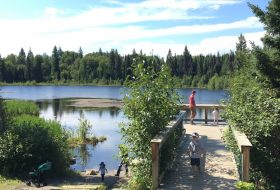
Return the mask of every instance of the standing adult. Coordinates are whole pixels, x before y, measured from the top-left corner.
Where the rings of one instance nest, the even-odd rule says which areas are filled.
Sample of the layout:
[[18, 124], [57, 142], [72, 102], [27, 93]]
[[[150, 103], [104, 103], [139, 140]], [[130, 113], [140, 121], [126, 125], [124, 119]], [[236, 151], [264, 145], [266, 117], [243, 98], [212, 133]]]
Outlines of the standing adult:
[[191, 124], [195, 124], [194, 123], [193, 121], [196, 115], [196, 111], [195, 106], [196, 108], [195, 100], [195, 96], [196, 92], [197, 91], [193, 90], [191, 95], [189, 97], [189, 106], [191, 114], [190, 117]]

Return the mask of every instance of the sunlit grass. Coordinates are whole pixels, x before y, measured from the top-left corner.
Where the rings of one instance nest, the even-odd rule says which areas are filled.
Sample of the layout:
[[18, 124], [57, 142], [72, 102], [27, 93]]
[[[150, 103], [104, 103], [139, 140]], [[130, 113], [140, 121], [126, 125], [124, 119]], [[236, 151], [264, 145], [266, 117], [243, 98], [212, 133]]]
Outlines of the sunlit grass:
[[13, 189], [21, 185], [22, 185], [22, 181], [21, 181], [17, 179], [11, 179], [4, 177], [0, 175], [0, 190], [8, 190]]

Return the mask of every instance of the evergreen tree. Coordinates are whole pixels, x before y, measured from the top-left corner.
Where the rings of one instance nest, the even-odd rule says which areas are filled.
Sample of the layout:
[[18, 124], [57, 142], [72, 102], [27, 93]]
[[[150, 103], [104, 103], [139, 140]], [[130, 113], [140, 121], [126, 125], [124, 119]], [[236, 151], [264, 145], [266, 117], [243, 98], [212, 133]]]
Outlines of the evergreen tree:
[[115, 50], [113, 49], [111, 49], [109, 59], [109, 64], [108, 71], [109, 79], [113, 79], [114, 80], [116, 79], [114, 74], [114, 70], [116, 63], [115, 64], [116, 58]]
[[32, 74], [35, 81], [38, 82], [42, 82], [43, 77], [42, 73], [42, 69], [43, 57], [40, 55], [36, 55], [34, 61], [33, 74]]
[[192, 61], [192, 57], [188, 50], [187, 46], [185, 46], [184, 53], [183, 52], [184, 64], [184, 69], [183, 73], [187, 73], [185, 74], [190, 75], [192, 72], [192, 64], [193, 66]]
[[29, 51], [27, 55], [26, 62], [26, 68], [27, 66], [26, 73], [26, 80], [31, 81], [32, 79], [32, 69], [34, 68], [32, 68], [34, 60], [34, 56], [30, 48]]
[[269, 85], [270, 85], [278, 91], [278, 97], [280, 97], [280, 39], [280, 0], [272, 0], [268, 6], [266, 11], [261, 10], [260, 8], [254, 5], [250, 4], [249, 5], [252, 10], [264, 25], [266, 30], [266, 34], [262, 40], [264, 44], [264, 49], [257, 47], [254, 48], [254, 54], [256, 57], [256, 64], [258, 69], [262, 75], [266, 78]]
[[23, 48], [22, 47], [17, 58], [17, 64], [20, 64], [25, 65], [26, 63], [26, 56], [25, 52]]
[[52, 52], [52, 76], [53, 80], [60, 80], [60, 69], [59, 65], [60, 59], [59, 55], [60, 56], [56, 46], [54, 46], [54, 48]]
[[102, 49], [100, 47], [98, 53], [100, 54], [98, 55], [103, 55]]
[[169, 49], [167, 56], [166, 61], [167, 66], [170, 68], [172, 76], [173, 75], [174, 76], [176, 72], [176, 68], [174, 66], [174, 58], [173, 58], [171, 50]]
[[83, 58], [83, 51], [81, 47], [80, 46], [78, 53], [80, 58]]
[[42, 69], [43, 81], [46, 81], [47, 82], [52, 80], [51, 71], [52, 68], [51, 57], [46, 54], [43, 54], [43, 60]]
[[4, 60], [4, 73], [3, 71], [4, 77], [4, 81], [9, 82], [15, 82], [16, 80], [16, 56], [13, 54], [11, 54], [7, 56]]
[[25, 80], [26, 72], [27, 74], [26, 67], [26, 55], [22, 47], [17, 58], [17, 62], [16, 79], [17, 77], [16, 81], [20, 82], [24, 82]]
[[244, 63], [247, 63], [247, 59], [249, 58], [248, 55], [249, 51], [247, 47], [247, 43], [245, 38], [243, 34], [240, 34], [239, 38], [238, 36], [238, 43], [236, 43], [236, 59], [234, 67], [234, 69], [239, 69], [242, 65], [240, 64]]

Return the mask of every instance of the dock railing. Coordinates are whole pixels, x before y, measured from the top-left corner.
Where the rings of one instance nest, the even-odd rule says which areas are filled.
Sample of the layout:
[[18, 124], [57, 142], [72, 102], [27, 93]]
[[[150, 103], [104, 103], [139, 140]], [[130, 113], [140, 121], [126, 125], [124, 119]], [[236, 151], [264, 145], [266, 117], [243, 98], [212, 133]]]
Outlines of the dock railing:
[[[209, 120], [208, 114], [208, 110], [214, 110], [214, 108], [219, 108], [217, 109], [222, 110], [227, 106], [220, 104], [196, 104], [196, 109], [204, 109], [204, 119], [196, 119], [195, 117], [194, 121], [205, 121], [205, 124], [207, 124]], [[184, 110], [189, 110], [189, 104], [181, 104], [181, 109]]]
[[241, 154], [241, 168], [237, 168], [240, 169], [240, 177], [242, 181], [248, 182], [249, 181], [249, 177], [250, 159], [250, 150], [252, 147], [252, 145], [245, 134], [240, 132], [233, 127], [231, 127], [233, 134], [238, 146], [239, 150]]
[[176, 147], [172, 147], [173, 145], [177, 143], [178, 144], [182, 135], [184, 130], [183, 125], [183, 121], [186, 116], [186, 112], [185, 111], [181, 111], [175, 119], [169, 122], [170, 123], [166, 126], [164, 131], [162, 131], [151, 140], [152, 158], [152, 189], [155, 190], [157, 189], [160, 183], [163, 178], [166, 171], [166, 170], [172, 166], [172, 161], [174, 161], [174, 157], [176, 153]]

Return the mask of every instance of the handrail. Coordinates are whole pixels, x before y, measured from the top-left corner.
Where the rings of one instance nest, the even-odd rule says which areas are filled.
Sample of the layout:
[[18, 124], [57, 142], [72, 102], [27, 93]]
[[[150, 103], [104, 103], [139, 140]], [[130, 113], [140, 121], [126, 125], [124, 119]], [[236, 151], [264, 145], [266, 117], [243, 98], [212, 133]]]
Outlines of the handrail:
[[[206, 125], [208, 122], [208, 109], [214, 108], [223, 109], [227, 106], [226, 105], [218, 104], [196, 104], [196, 108], [201, 109], [205, 109], [205, 118], [204, 120]], [[182, 104], [178, 105], [180, 106], [182, 110], [188, 110], [189, 108], [189, 104]], [[194, 119], [197, 120], [199, 119]]]
[[183, 121], [185, 117], [186, 112], [185, 111], [181, 111], [179, 115], [176, 119], [177, 120], [170, 121], [168, 125], [164, 128], [166, 129], [162, 131], [151, 140], [152, 158], [152, 189], [157, 189], [160, 182], [163, 177], [163, 174], [161, 177], [159, 173], [160, 169], [159, 167], [160, 157], [160, 150], [166, 141], [173, 130], [177, 127], [183, 127]]
[[235, 138], [238, 145], [238, 147], [242, 155], [241, 156], [241, 180], [247, 182], [249, 181], [249, 177], [250, 159], [250, 150], [252, 147], [252, 146], [251, 142], [250, 142], [245, 134], [238, 131], [233, 127], [231, 127], [232, 130]]

